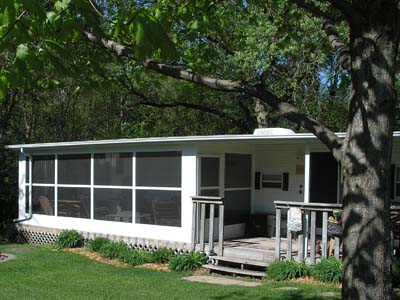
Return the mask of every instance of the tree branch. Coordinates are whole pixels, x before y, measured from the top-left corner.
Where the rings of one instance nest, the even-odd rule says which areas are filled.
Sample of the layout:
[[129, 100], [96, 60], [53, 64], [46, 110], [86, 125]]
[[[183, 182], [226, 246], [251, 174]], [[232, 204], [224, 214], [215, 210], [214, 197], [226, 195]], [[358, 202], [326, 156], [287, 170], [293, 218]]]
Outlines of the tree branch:
[[[287, 101], [278, 97], [265, 89], [262, 85], [253, 86], [244, 81], [224, 80], [198, 74], [170, 65], [159, 63], [153, 60], [147, 60], [141, 64], [145, 68], [170, 77], [194, 83], [217, 90], [228, 92], [241, 92], [261, 100], [276, 110], [280, 116], [302, 126], [321, 140], [332, 152], [336, 159], [341, 159], [341, 151], [342, 141], [337, 137], [335, 133], [320, 123], [299, 110]], [[134, 59], [129, 47], [104, 39], [99, 39], [91, 33], [84, 32], [90, 41], [102, 47], [113, 51], [120, 55]]]
[[317, 17], [328, 19], [334, 19], [334, 17], [330, 14], [323, 11], [319, 8], [313, 4], [309, 2], [305, 2], [304, 0], [291, 0], [291, 2], [296, 4], [299, 7], [304, 9], [309, 12], [313, 15]]
[[333, 7], [338, 10], [345, 16], [347, 20], [351, 20], [354, 16], [354, 12], [349, 2], [345, 0], [327, 0], [332, 6]]
[[8, 28], [4, 34], [0, 37], [0, 42], [2, 42], [5, 37], [9, 34], [16, 25], [22, 18], [27, 12], [27, 10], [23, 10], [21, 13], [15, 20]]
[[337, 31], [332, 21], [328, 19], [324, 19], [323, 21], [323, 25], [322, 27], [325, 32], [327, 35], [330, 43], [333, 49], [338, 53], [340, 66], [345, 70], [349, 70], [351, 66], [351, 61], [350, 50], [348, 46], [341, 40]]

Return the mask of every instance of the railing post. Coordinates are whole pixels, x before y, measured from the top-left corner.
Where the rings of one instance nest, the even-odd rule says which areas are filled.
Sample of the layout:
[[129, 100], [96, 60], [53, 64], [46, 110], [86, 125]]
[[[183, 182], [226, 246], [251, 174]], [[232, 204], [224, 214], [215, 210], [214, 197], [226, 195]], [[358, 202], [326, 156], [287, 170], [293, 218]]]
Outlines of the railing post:
[[311, 211], [311, 222], [310, 241], [311, 245], [310, 250], [310, 262], [311, 264], [315, 264], [316, 260], [316, 211]]
[[196, 246], [197, 237], [196, 235], [196, 231], [197, 217], [196, 219], [197, 213], [197, 203], [195, 202], [193, 202], [192, 215], [192, 225], [191, 242], [191, 251], [194, 251]]
[[218, 255], [222, 256], [223, 254], [223, 249], [224, 231], [224, 206], [225, 205], [221, 204], [219, 206], [219, 240]]
[[205, 248], [204, 238], [205, 234], [205, 204], [203, 203], [200, 204], [201, 209], [200, 218], [200, 251], [204, 252]]
[[288, 228], [287, 233], [287, 260], [291, 260], [292, 258], [292, 233]]
[[337, 259], [339, 259], [340, 255], [340, 239], [339, 237], [335, 237], [334, 253], [334, 257]]
[[324, 211], [323, 214], [322, 233], [322, 254], [322, 258], [326, 258], [327, 257], [328, 243], [327, 233], [328, 219], [328, 212]]
[[213, 239], [214, 225], [214, 204], [210, 204], [209, 224], [209, 237], [208, 241], [209, 243], [209, 254], [214, 253]]
[[276, 210], [276, 230], [275, 239], [276, 237], [275, 246], [275, 259], [276, 261], [280, 261], [281, 242], [280, 232], [281, 230], [281, 210], [282, 209], [278, 208]]

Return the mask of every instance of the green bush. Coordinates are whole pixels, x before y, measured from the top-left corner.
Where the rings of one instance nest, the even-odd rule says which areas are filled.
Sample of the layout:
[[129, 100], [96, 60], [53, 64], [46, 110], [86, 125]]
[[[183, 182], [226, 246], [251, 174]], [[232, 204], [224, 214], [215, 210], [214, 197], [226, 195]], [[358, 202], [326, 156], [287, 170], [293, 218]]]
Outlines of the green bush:
[[145, 264], [151, 262], [152, 262], [151, 254], [147, 251], [143, 250], [126, 250], [122, 252], [121, 252], [119, 256], [118, 257], [119, 260], [123, 262], [131, 265], [134, 266]]
[[333, 257], [331, 257], [323, 259], [312, 268], [312, 276], [317, 279], [321, 281], [328, 282], [337, 283], [341, 282], [342, 278], [342, 269], [343, 271], [342, 261], [337, 259]]
[[190, 252], [192, 253], [178, 255], [171, 257], [169, 261], [169, 268], [174, 271], [187, 271], [194, 270], [198, 268], [206, 262], [206, 258], [204, 254], [197, 252]]
[[109, 241], [110, 242], [105, 243], [100, 247], [99, 251], [100, 255], [106, 258], [113, 259], [118, 257], [124, 252], [128, 250], [128, 246], [125, 242], [121, 241], [117, 242], [113, 242]]
[[393, 287], [399, 287], [400, 285], [400, 263], [398, 259], [399, 258], [393, 257], [392, 260], [391, 270], [392, 276], [392, 281]]
[[174, 256], [174, 252], [170, 249], [166, 248], [160, 248], [152, 252], [151, 253], [151, 257], [153, 262], [158, 263], [168, 263], [170, 259]]
[[299, 262], [292, 260], [288, 261], [273, 262], [267, 269], [267, 277], [274, 280], [278, 281], [289, 280], [297, 278], [309, 276], [311, 273], [311, 268], [303, 262]]
[[110, 240], [106, 238], [102, 237], [97, 237], [93, 239], [88, 241], [87, 246], [89, 250], [95, 252], [99, 252], [100, 249], [104, 244], [109, 243], [110, 243]]
[[84, 240], [82, 236], [75, 230], [64, 230], [62, 231], [61, 231], [56, 240], [55, 244], [56, 248], [60, 249], [67, 248], [73, 248], [82, 247], [84, 243]]

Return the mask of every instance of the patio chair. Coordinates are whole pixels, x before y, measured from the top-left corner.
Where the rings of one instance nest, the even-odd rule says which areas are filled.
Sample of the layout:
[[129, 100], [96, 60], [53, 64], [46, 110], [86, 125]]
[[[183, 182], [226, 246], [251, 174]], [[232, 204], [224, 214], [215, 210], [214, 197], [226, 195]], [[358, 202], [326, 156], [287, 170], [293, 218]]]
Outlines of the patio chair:
[[40, 196], [38, 200], [39, 200], [40, 205], [43, 211], [46, 215], [54, 215], [53, 209], [50, 202], [48, 198], [44, 196]]
[[153, 200], [152, 203], [152, 208], [154, 219], [154, 224], [156, 225], [173, 226], [177, 226], [177, 223], [179, 223], [180, 217], [180, 211], [177, 205], [176, 201], [158, 200]]

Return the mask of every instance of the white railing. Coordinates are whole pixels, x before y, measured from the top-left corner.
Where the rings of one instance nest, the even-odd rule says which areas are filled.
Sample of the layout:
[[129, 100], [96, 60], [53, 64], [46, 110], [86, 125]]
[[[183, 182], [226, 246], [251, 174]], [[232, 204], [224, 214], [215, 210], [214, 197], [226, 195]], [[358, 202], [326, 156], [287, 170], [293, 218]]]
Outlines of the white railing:
[[[317, 252], [320, 252], [317, 248], [317, 229], [320, 231], [318, 235], [321, 237], [321, 258], [327, 257], [328, 253], [328, 215], [333, 213], [333, 211], [342, 211], [342, 204], [316, 203], [309, 203], [285, 201], [274, 201], [276, 212], [276, 231], [275, 260], [280, 261], [283, 255], [288, 260], [292, 259], [292, 236], [292, 232], [287, 228], [287, 245], [286, 249], [281, 249], [281, 237], [282, 211], [287, 213], [290, 208], [299, 208], [302, 212], [302, 230], [297, 233], [297, 260], [300, 261], [309, 260], [309, 264], [315, 264]], [[336, 236], [334, 246], [334, 256], [339, 259], [340, 253], [340, 238]], [[317, 212], [319, 218], [322, 218], [321, 227], [317, 228]]]
[[202, 196], [192, 196], [193, 207], [192, 216], [192, 227], [191, 250], [194, 251], [196, 247], [196, 244], [199, 244], [200, 250], [201, 252], [205, 252], [206, 228], [206, 207], [209, 206], [209, 217], [208, 240], [208, 253], [214, 253], [214, 240], [213, 242], [214, 234], [215, 209], [216, 205], [219, 211], [218, 222], [219, 222], [218, 231], [218, 255], [223, 256], [224, 223], [224, 198], [220, 197]]

